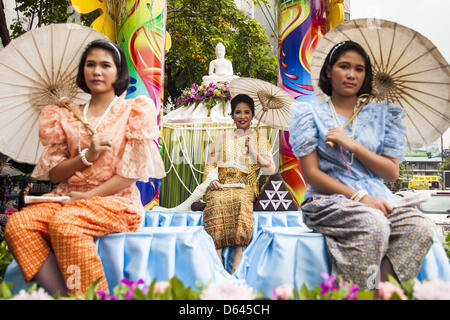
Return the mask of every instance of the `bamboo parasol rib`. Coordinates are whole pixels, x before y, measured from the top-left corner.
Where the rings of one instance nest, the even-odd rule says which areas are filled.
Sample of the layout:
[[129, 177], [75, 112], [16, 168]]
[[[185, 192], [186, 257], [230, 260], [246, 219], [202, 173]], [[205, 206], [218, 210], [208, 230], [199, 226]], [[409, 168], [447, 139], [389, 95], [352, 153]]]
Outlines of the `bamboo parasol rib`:
[[[52, 104], [67, 108], [86, 126], [88, 125], [74, 111], [71, 104], [82, 104], [88, 101], [91, 96], [77, 87], [75, 80], [81, 55], [87, 44], [96, 39], [107, 39], [104, 35], [90, 28], [74, 24], [52, 24], [40, 28], [34, 29], [13, 40], [9, 45], [0, 52], [0, 73], [2, 77], [0, 81], [0, 152], [9, 156], [18, 162], [36, 163], [43, 151], [43, 145], [39, 142], [38, 131], [38, 115], [44, 106]], [[92, 134], [92, 128], [88, 128]]]
[[327, 33], [320, 41], [315, 50], [311, 64], [311, 75], [313, 87], [319, 100], [324, 101], [329, 99], [318, 87], [319, 74], [325, 58], [333, 46], [345, 40], [351, 40], [359, 43], [365, 50], [369, 56], [372, 63], [373, 75], [373, 86], [378, 93], [372, 100], [378, 102], [385, 101], [390, 104], [397, 104], [405, 110], [406, 115], [405, 120], [407, 150], [416, 149], [433, 143], [447, 130], [450, 124], [450, 67], [437, 48], [426, 37], [411, 29], [394, 22], [380, 19], [356, 19], [340, 24]]

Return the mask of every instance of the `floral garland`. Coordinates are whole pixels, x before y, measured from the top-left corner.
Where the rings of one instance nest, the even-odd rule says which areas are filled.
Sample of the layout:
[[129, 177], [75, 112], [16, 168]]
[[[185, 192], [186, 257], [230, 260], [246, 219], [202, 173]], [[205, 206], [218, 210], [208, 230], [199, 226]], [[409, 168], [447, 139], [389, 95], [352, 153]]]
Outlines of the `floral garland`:
[[[12, 284], [0, 282], [0, 300], [6, 299], [17, 300], [141, 300], [250, 300], [257, 299], [286, 300], [374, 300], [374, 292], [366, 289], [362, 289], [352, 283], [337, 277], [333, 274], [321, 273], [324, 281], [310, 290], [304, 283], [299, 291], [295, 290], [292, 284], [281, 285], [271, 291], [271, 298], [262, 296], [262, 291], [258, 294], [248, 285], [229, 280], [215, 284], [209, 283], [205, 286], [197, 283], [198, 290], [186, 287], [176, 276], [167, 281], [159, 281], [153, 280], [150, 285], [146, 285], [142, 279], [135, 282], [124, 278], [110, 293], [96, 290], [100, 278], [92, 284], [85, 292], [65, 297], [56, 296], [52, 297], [41, 288], [37, 289], [36, 282], [28, 291], [22, 290], [17, 296], [11, 293]], [[420, 282], [414, 279], [401, 283], [388, 276], [389, 281], [379, 283], [379, 295], [376, 299], [385, 300], [436, 300], [441, 299], [446, 300], [450, 299], [450, 282], [435, 280]]]
[[231, 95], [229, 89], [229, 82], [215, 84], [213, 83], [199, 85], [195, 83], [193, 83], [191, 88], [187, 88], [182, 92], [181, 96], [176, 99], [175, 104], [175, 108], [182, 106], [186, 106], [194, 103], [195, 109], [200, 103], [204, 103], [208, 111], [208, 118], [210, 115], [211, 109], [217, 104], [222, 102], [222, 112], [225, 117], [225, 104], [231, 100]]

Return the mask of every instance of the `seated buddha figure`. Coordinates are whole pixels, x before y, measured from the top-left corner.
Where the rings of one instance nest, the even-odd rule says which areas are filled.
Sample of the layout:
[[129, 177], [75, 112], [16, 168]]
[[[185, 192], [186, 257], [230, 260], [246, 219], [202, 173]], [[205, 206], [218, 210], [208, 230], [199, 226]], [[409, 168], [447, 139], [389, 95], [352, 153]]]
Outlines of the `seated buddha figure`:
[[205, 84], [223, 82], [230, 82], [234, 79], [239, 77], [233, 74], [233, 69], [231, 61], [225, 58], [225, 48], [223, 44], [219, 42], [216, 47], [216, 59], [211, 61], [209, 67], [209, 75], [203, 76], [202, 81]]

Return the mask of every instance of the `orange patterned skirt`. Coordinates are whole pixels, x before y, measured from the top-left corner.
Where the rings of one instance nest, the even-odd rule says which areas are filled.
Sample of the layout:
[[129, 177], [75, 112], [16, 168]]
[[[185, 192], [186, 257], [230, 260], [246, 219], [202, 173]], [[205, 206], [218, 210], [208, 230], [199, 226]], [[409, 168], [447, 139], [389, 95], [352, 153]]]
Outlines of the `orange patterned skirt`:
[[248, 184], [247, 175], [235, 170], [227, 168], [226, 172], [219, 170], [219, 181], [221, 184], [238, 183], [246, 184], [246, 188], [225, 188], [222, 190], [208, 190], [206, 196], [206, 206], [203, 212], [203, 221], [206, 232], [213, 238], [217, 250], [229, 246], [247, 246], [251, 240], [253, 229], [253, 202], [255, 198], [255, 194], [253, 188]]
[[106, 290], [108, 286], [101, 261], [93, 238], [116, 232], [132, 232], [138, 229], [141, 217], [138, 213], [132, 212], [126, 206], [112, 200], [101, 197], [74, 201], [63, 206], [57, 203], [46, 203], [31, 205], [18, 212], [14, 213], [8, 220], [4, 237], [9, 247], [20, 267], [26, 281], [30, 282], [46, 260], [51, 250], [53, 250], [64, 279], [70, 293], [84, 292], [90, 284], [101, 277], [98, 287], [99, 290]]

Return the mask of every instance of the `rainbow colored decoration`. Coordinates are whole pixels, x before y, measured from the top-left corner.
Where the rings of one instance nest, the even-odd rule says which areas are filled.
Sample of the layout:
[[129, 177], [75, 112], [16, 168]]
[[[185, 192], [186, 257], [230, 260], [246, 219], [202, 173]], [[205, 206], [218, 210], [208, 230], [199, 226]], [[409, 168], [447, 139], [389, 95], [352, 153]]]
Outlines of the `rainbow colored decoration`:
[[[278, 23], [279, 63], [279, 70], [278, 85], [293, 96], [298, 101], [308, 101], [315, 98], [310, 75], [311, 70], [310, 66], [313, 52], [319, 40], [326, 33], [326, 13], [324, 0], [280, 0], [278, 4], [279, 19]], [[280, 138], [280, 172], [288, 187], [294, 196], [295, 200], [300, 204], [303, 200], [307, 185], [303, 177], [301, 167], [299, 162], [293, 153], [291, 145], [289, 143], [289, 132], [284, 131]]]
[[[126, 1], [126, 15], [121, 15], [118, 21], [117, 42], [126, 53], [128, 64], [130, 68], [130, 85], [127, 92], [127, 98], [133, 98], [139, 95], [147, 95], [154, 101], [157, 109], [158, 119], [158, 124], [161, 128], [161, 114], [163, 98], [164, 79], [165, 27], [165, 9], [166, 5], [165, 0], [151, 0], [141, 1], [137, 0], [135, 1]], [[158, 179], [150, 178], [147, 183], [137, 182], [138, 187], [141, 193], [141, 199], [146, 209], [150, 209], [156, 205], [159, 205], [159, 190], [162, 182]], [[152, 141], [155, 143], [160, 147], [159, 141]]]
[[[130, 74], [130, 85], [127, 91], [126, 98], [133, 98], [139, 95], [146, 95], [154, 101], [157, 110], [159, 127], [161, 128], [161, 119], [164, 82], [164, 63], [166, 43], [165, 19], [166, 11], [166, 0], [124, 0], [120, 1], [108, 0], [104, 1], [80, 0], [72, 0], [71, 3], [76, 10], [83, 14], [99, 9], [101, 14], [90, 26], [109, 37], [112, 41], [116, 41], [125, 52]], [[141, 200], [147, 210], [159, 204], [159, 191], [161, 183], [160, 179], [150, 179], [147, 183], [138, 182], [137, 185], [141, 192]], [[156, 144], [160, 147], [159, 141], [152, 141]]]

